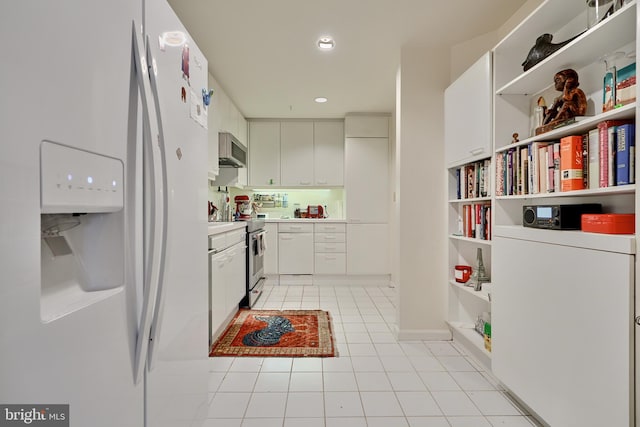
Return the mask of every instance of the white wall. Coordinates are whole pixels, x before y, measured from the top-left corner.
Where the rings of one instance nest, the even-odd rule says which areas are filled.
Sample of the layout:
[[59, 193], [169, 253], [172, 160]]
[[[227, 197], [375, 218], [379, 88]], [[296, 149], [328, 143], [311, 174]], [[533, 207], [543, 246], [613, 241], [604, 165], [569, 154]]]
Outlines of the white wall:
[[392, 247], [397, 248], [392, 259], [392, 281], [398, 286], [398, 335], [400, 339], [424, 338], [429, 339], [447, 339], [451, 336], [445, 323], [448, 274], [447, 269], [447, 215], [446, 174], [444, 156], [444, 89], [458, 76], [487, 51], [491, 49], [536, 8], [541, 4], [543, 0], [528, 0], [512, 17], [494, 31], [445, 49], [410, 44], [403, 47], [396, 85], [395, 144], [394, 170], [396, 198], [392, 220]]
[[[544, 1], [542, 0], [528, 0], [525, 4], [518, 9], [508, 20], [497, 29], [493, 31], [455, 45], [451, 49], [451, 83], [455, 80], [480, 57], [495, 46], [519, 24], [524, 19]], [[523, 52], [523, 60], [525, 59], [527, 52]], [[532, 40], [532, 46], [536, 41]]]
[[396, 188], [397, 194], [395, 235], [398, 252], [396, 279], [398, 288], [398, 336], [402, 339], [420, 338], [427, 339], [446, 339], [450, 335], [445, 323], [446, 309], [447, 258], [445, 167], [443, 142], [444, 138], [444, 90], [449, 84], [449, 62], [450, 54], [448, 49], [429, 48], [422, 45], [407, 45], [401, 50], [400, 82], [397, 92], [399, 109], [396, 113]]

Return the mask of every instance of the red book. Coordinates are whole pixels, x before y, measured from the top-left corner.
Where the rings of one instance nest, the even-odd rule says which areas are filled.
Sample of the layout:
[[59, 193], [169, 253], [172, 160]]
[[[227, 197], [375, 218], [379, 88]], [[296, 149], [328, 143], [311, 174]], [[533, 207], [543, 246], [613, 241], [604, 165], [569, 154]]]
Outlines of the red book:
[[583, 172], [582, 162], [583, 162], [582, 136], [573, 135], [562, 138], [560, 142], [560, 158], [561, 180], [561, 191], [568, 191], [584, 189]]

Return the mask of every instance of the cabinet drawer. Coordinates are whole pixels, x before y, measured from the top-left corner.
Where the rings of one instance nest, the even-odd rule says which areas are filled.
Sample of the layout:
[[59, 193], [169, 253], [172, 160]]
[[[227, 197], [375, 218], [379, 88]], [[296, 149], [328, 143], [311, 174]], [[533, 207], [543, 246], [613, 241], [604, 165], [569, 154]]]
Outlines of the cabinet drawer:
[[314, 270], [315, 274], [346, 274], [346, 253], [325, 253], [321, 254], [317, 253], [315, 255], [315, 266]]
[[342, 223], [314, 223], [314, 231], [317, 233], [346, 233], [346, 224]]
[[226, 238], [226, 233], [222, 233], [218, 234], [208, 236], [209, 242], [208, 244], [210, 249], [214, 249], [218, 251], [220, 251], [227, 247]]
[[322, 253], [346, 253], [346, 243], [319, 243], [318, 244], [316, 240], [315, 247], [315, 254]]
[[295, 232], [304, 233], [313, 233], [313, 223], [302, 224], [304, 223], [279, 223], [278, 226], [278, 231], [281, 232], [297, 233]]
[[345, 233], [315, 233], [314, 238], [315, 242], [319, 243], [324, 242], [329, 242], [342, 243], [346, 241]]
[[226, 236], [227, 242], [226, 241], [228, 247], [237, 243], [244, 242], [246, 241], [246, 231], [243, 227], [243, 229], [236, 230], [226, 233], [227, 237]]

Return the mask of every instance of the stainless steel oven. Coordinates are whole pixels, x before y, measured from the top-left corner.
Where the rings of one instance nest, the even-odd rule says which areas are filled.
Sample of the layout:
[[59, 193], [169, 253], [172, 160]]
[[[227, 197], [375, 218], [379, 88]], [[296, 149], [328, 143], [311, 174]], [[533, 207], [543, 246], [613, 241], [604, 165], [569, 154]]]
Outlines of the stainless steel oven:
[[247, 253], [247, 294], [242, 304], [247, 307], [252, 308], [262, 293], [265, 282], [264, 271], [264, 254], [266, 250], [266, 231], [264, 228], [265, 220], [252, 220], [247, 222], [247, 244], [248, 248]]

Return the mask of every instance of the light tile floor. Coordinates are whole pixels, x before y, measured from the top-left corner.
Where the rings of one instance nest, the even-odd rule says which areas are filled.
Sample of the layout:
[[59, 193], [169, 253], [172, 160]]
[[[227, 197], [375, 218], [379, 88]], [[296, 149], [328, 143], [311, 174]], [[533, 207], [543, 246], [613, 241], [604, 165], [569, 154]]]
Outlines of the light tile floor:
[[460, 348], [451, 342], [415, 341], [397, 341], [392, 333], [396, 318], [395, 289], [387, 287], [269, 286], [257, 304], [255, 309], [323, 309], [331, 313], [339, 356], [334, 358], [242, 358], [224, 357], [210, 358], [209, 388], [211, 401], [205, 427], [361, 427], [530, 427], [539, 425], [511, 400], [497, 382]]

